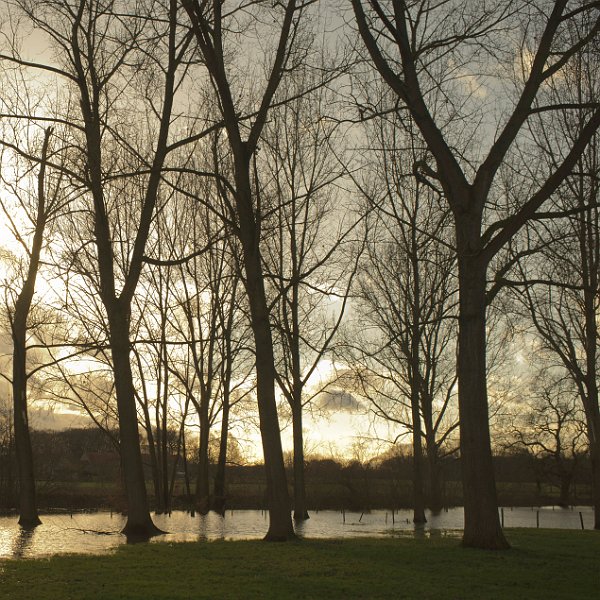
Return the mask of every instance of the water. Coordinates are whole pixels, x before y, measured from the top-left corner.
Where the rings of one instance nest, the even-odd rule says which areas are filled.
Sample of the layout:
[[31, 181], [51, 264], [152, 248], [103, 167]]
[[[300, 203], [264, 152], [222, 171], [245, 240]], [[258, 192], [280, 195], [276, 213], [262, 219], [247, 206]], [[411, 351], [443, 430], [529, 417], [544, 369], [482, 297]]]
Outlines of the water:
[[[34, 530], [21, 530], [15, 516], [0, 516], [0, 558], [40, 557], [69, 553], [101, 554], [111, 552], [127, 541], [120, 532], [126, 519], [118, 513], [98, 512], [94, 513], [50, 514], [41, 516], [43, 523]], [[414, 527], [410, 510], [391, 511], [377, 510], [365, 513], [330, 511], [312, 512], [309, 520], [297, 526], [296, 530], [299, 536], [307, 538], [344, 538], [365, 536], [372, 537], [433, 535], [460, 536], [463, 525], [463, 508], [453, 508], [435, 515], [427, 513], [428, 523], [423, 527]], [[184, 511], [175, 511], [170, 515], [153, 515], [156, 526], [170, 533], [153, 538], [150, 543], [227, 540], [261, 539], [268, 529], [268, 513], [258, 510], [227, 511], [224, 517], [214, 513], [192, 517]], [[562, 509], [557, 507], [527, 508], [503, 508], [505, 527], [536, 527], [539, 519], [539, 526], [545, 528], [580, 529], [580, 511], [586, 530], [593, 527], [593, 513], [591, 507], [577, 507]]]

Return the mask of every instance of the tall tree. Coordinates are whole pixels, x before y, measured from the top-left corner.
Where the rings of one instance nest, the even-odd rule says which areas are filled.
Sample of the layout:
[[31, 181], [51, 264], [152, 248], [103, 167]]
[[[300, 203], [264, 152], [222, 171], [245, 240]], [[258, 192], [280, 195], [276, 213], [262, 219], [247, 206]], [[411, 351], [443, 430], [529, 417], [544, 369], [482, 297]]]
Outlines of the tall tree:
[[393, 113], [383, 119], [371, 121], [367, 130], [372, 159], [368, 164], [372, 185], [361, 184], [369, 214], [368, 243], [357, 288], [359, 300], [357, 311], [361, 325], [368, 324], [371, 328], [366, 335], [351, 344], [353, 357], [359, 366], [359, 389], [373, 404], [376, 414], [391, 422], [396, 422], [411, 431], [413, 440], [413, 464], [414, 522], [425, 522], [425, 472], [429, 471], [429, 506], [439, 511], [442, 502], [439, 474], [439, 455], [458, 423], [451, 405], [455, 383], [456, 309], [455, 262], [452, 250], [451, 216], [439, 203], [440, 192], [415, 176], [413, 166], [428, 156], [410, 119]]
[[[39, 159], [37, 185], [27, 178], [26, 182], [35, 192], [22, 190], [23, 175], [18, 172], [14, 181], [8, 182], [3, 178], [4, 183], [11, 187], [23, 215], [16, 215], [14, 208], [7, 206], [6, 200], [0, 199], [0, 205], [7, 218], [11, 231], [25, 253], [22, 276], [13, 306], [8, 307], [13, 348], [12, 377], [14, 440], [18, 473], [19, 523], [22, 527], [31, 528], [40, 524], [37, 508], [34, 466], [29, 428], [28, 413], [27, 339], [30, 326], [29, 322], [43, 250], [47, 243], [47, 228], [64, 206], [64, 198], [61, 188], [60, 180], [49, 186], [47, 174], [48, 160], [52, 153], [50, 148], [51, 128], [47, 128], [44, 133]], [[32, 231], [29, 237], [20, 222], [21, 217], [28, 221]], [[22, 162], [18, 156], [13, 158], [18, 167]]]
[[[413, 118], [433, 158], [434, 165], [419, 165], [420, 173], [441, 187], [454, 217], [459, 287], [459, 324], [458, 379], [465, 526], [463, 545], [492, 549], [509, 547], [499, 523], [491, 450], [486, 375], [486, 280], [490, 263], [537, 211], [571, 172], [583, 150], [600, 124], [600, 108], [593, 109], [563, 158], [519, 205], [507, 207], [505, 214], [495, 211], [497, 197], [495, 184], [500, 169], [534, 114], [551, 112], [556, 106], [536, 106], [539, 91], [597, 37], [600, 28], [596, 2], [501, 2], [494, 5], [447, 2], [392, 0], [352, 0], [355, 22], [371, 63]], [[486, 149], [455, 147], [449, 122], [460, 113], [465, 130], [481, 137], [491, 135], [485, 87], [499, 92], [498, 81], [484, 73], [502, 73], [502, 64], [516, 65], [521, 74], [502, 83], [514, 83], [514, 97], [500, 108], [496, 133]], [[572, 23], [585, 21], [587, 25], [576, 41], [564, 35]], [[443, 109], [435, 111], [440, 94], [446, 101]]]
[[[308, 519], [305, 491], [303, 413], [315, 393], [310, 387], [309, 382], [332, 346], [344, 315], [359, 253], [355, 240], [360, 219], [356, 211], [346, 209], [339, 185], [344, 169], [344, 138], [339, 126], [332, 120], [325, 117], [335, 97], [333, 93], [311, 81], [308, 85], [303, 79], [311, 75], [300, 73], [286, 91], [297, 91], [298, 98], [273, 111], [265, 132], [258, 167], [267, 182], [260, 193], [271, 198], [276, 208], [264, 228], [269, 231], [266, 237], [265, 267], [271, 286], [272, 305], [271, 320], [276, 350], [276, 372], [277, 382], [290, 407], [292, 419], [293, 443], [294, 520]], [[316, 87], [314, 94], [302, 95], [302, 89]]]
[[[551, 203], [544, 213], [536, 215], [525, 232], [512, 247], [518, 268], [499, 282], [513, 287], [517, 292], [516, 297], [525, 307], [541, 346], [565, 369], [579, 397], [584, 413], [592, 470], [595, 528], [600, 530], [600, 414], [598, 380], [598, 296], [600, 292], [600, 213], [598, 207], [600, 199], [600, 139], [597, 133], [578, 158], [572, 174], [565, 179], [553, 195]], [[544, 150], [544, 162], [526, 170], [529, 180], [539, 181], [540, 175], [556, 168], [587, 125], [590, 114], [598, 103], [600, 80], [598, 76], [598, 39], [583, 49], [561, 73], [546, 84], [541, 97], [542, 104], [559, 106], [550, 119], [541, 117], [530, 125], [532, 140], [524, 150], [528, 155], [532, 147]], [[589, 26], [589, 18], [571, 23], [564, 35], [572, 44], [580, 39]], [[528, 184], [513, 176], [507, 193], [518, 196]]]
[[[182, 0], [189, 17], [193, 32], [216, 98], [222, 126], [226, 133], [232, 162], [232, 180], [225, 191], [230, 203], [229, 223], [241, 246], [244, 278], [256, 351], [257, 395], [261, 434], [267, 481], [270, 521], [266, 540], [285, 540], [294, 536], [290, 513], [290, 502], [284, 465], [275, 392], [275, 363], [262, 257], [262, 229], [265, 207], [255, 177], [255, 162], [258, 145], [279, 87], [285, 79], [290, 78], [311, 52], [311, 41], [302, 31], [302, 24], [311, 2], [292, 0], [276, 3], [259, 1], [244, 7], [219, 0], [204, 2], [197, 0]], [[263, 74], [254, 69], [253, 75], [258, 81], [241, 81], [236, 71], [241, 65], [232, 64], [232, 57], [239, 53], [244, 35], [262, 42], [244, 47], [254, 53], [269, 39], [274, 40], [263, 57], [252, 57], [255, 64], [265, 60], [267, 64], [263, 89], [249, 97], [244, 90], [245, 86], [255, 91]]]
[[[2, 58], [15, 64], [60, 78], [76, 98], [72, 112], [59, 117], [69, 123], [77, 154], [72, 156], [71, 175], [83, 191], [82, 202], [90, 201], [79, 217], [90, 216], [80, 231], [89, 234], [94, 246], [99, 295], [106, 313], [119, 416], [120, 445], [128, 509], [125, 534], [145, 537], [158, 532], [150, 517], [140, 450], [136, 405], [130, 357], [130, 324], [132, 299], [142, 271], [144, 250], [152, 224], [161, 181], [161, 172], [168, 154], [175, 96], [180, 83], [180, 71], [190, 39], [178, 26], [178, 3], [174, 0], [164, 3], [142, 3], [133, 11], [117, 0], [93, 0], [32, 2], [23, 0], [15, 3], [30, 23], [45, 34], [54, 54], [53, 64], [33, 63], [13, 54]], [[118, 245], [114, 232], [127, 221], [127, 234]], [[131, 111], [137, 101], [143, 109]]]

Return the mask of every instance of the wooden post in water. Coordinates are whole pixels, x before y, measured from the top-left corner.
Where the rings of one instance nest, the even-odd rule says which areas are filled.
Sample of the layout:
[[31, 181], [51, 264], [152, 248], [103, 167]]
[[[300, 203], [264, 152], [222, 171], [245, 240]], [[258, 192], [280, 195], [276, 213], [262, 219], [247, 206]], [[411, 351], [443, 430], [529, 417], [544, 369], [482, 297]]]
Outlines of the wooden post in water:
[[503, 529], [504, 527], [504, 509], [502, 506], [500, 510], [501, 516], [501, 525]]
[[540, 523], [539, 516], [539, 510], [537, 510], [536, 513], [536, 527], [539, 528], [539, 521]]
[[582, 512], [580, 510], [579, 515], [580, 519], [581, 529], [584, 530], [584, 524]]

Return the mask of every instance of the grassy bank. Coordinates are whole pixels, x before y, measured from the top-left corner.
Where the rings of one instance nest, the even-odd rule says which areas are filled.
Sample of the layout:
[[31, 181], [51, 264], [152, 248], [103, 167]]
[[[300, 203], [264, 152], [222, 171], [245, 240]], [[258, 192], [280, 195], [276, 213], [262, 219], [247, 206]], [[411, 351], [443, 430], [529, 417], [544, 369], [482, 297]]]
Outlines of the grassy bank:
[[76, 555], [47, 559], [0, 561], [0, 598], [46, 600], [111, 599], [270, 598], [410, 598], [551, 600], [555, 599], [594, 598], [600, 588], [600, 531], [508, 530], [513, 547], [509, 552], [491, 552], [462, 549], [454, 538], [412, 539], [408, 538], [316, 541], [307, 540], [284, 544], [257, 542], [227, 542], [170, 544], [162, 543], [121, 547], [114, 555], [89, 557]]

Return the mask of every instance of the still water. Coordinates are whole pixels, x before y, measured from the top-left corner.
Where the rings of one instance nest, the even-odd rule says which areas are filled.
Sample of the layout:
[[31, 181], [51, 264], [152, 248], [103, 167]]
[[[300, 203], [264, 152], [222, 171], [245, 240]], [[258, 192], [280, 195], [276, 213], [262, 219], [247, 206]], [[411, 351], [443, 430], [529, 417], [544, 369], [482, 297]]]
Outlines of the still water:
[[[34, 530], [22, 530], [17, 524], [17, 516], [0, 516], [0, 558], [40, 557], [66, 553], [100, 554], [110, 552], [127, 541], [120, 533], [125, 521], [121, 514], [107, 512], [92, 513], [48, 514], [41, 516], [43, 523]], [[296, 527], [298, 536], [310, 538], [385, 537], [389, 536], [424, 535], [460, 536], [463, 525], [463, 510], [459, 506], [437, 514], [428, 513], [426, 527], [414, 528], [411, 510], [390, 511], [376, 510], [366, 513], [327, 511], [312, 512], [309, 520]], [[183, 511], [176, 511], [170, 515], [153, 515], [156, 526], [169, 533], [153, 538], [150, 543], [227, 540], [258, 539], [263, 537], [268, 527], [268, 516], [266, 512], [254, 510], [226, 511], [223, 517], [215, 513], [193, 516]], [[574, 507], [566, 510], [556, 507], [526, 508], [503, 508], [504, 527], [538, 527], [580, 529], [582, 519], [585, 529], [593, 527], [593, 513], [591, 507]]]

